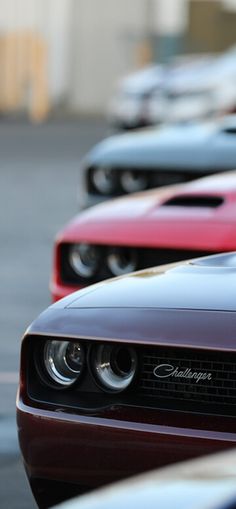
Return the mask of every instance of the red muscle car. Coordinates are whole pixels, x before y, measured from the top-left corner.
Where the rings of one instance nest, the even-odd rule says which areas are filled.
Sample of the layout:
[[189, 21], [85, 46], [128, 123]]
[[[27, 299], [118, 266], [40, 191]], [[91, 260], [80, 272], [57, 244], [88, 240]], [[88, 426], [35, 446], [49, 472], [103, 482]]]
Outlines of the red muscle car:
[[20, 444], [26, 470], [33, 492], [40, 507], [44, 508], [71, 496], [134, 474], [236, 445], [236, 345], [235, 341], [236, 319], [236, 253], [212, 256], [150, 269], [100, 283], [69, 296], [50, 307], [27, 329], [22, 345], [20, 381], [17, 403], [17, 418]]
[[59, 234], [56, 239], [54, 260], [50, 286], [53, 300], [57, 300], [76, 290], [104, 279], [153, 266], [218, 252], [236, 250], [236, 172], [230, 172], [200, 179], [194, 182], [144, 192], [104, 203], [83, 212], [74, 218]]

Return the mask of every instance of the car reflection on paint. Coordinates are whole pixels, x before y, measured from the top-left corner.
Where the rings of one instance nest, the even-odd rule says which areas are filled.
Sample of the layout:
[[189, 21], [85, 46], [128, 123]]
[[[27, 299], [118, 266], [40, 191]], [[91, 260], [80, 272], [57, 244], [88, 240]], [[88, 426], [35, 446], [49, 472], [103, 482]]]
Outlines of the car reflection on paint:
[[128, 507], [139, 509], [146, 507], [150, 509], [198, 509], [236, 509], [236, 490], [235, 486], [236, 476], [236, 454], [235, 449], [229, 452], [211, 455], [171, 466], [164, 469], [160, 469], [113, 485], [80, 498], [74, 499], [60, 506], [60, 509], [118, 509]]
[[236, 445], [235, 419], [236, 415], [236, 349], [235, 345], [236, 313], [235, 289], [236, 285], [236, 252], [153, 268], [101, 283], [75, 293], [59, 301], [43, 313], [27, 330], [22, 343], [20, 382], [17, 403], [17, 417], [20, 445], [27, 474], [35, 497], [40, 507], [47, 507], [69, 497], [138, 473]]

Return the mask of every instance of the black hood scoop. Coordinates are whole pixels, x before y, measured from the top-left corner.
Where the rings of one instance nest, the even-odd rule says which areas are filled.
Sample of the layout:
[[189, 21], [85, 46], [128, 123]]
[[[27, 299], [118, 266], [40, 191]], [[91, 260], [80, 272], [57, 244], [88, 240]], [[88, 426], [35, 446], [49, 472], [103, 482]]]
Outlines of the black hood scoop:
[[223, 197], [218, 196], [204, 195], [181, 195], [179, 196], [175, 196], [171, 198], [164, 203], [163, 202], [163, 206], [172, 206], [185, 207], [212, 208], [216, 208], [222, 205], [224, 201]]

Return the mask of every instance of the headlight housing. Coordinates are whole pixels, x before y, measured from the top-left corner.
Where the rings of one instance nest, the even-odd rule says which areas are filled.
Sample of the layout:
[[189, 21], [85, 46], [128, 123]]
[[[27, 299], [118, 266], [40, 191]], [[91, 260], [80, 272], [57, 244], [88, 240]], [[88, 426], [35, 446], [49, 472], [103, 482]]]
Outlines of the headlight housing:
[[137, 371], [137, 356], [135, 351], [132, 347], [124, 345], [119, 346], [108, 344], [102, 344], [95, 347], [92, 352], [92, 368], [96, 381], [103, 390], [110, 392], [121, 392], [128, 388], [132, 382]]
[[127, 193], [131, 193], [141, 191], [147, 188], [148, 186], [148, 177], [144, 173], [130, 170], [126, 170], [128, 171], [123, 171], [121, 174], [120, 180], [122, 189]]
[[94, 276], [98, 270], [101, 258], [101, 251], [98, 246], [91, 245], [84, 243], [78, 244], [72, 244], [69, 250], [69, 262], [72, 268], [77, 275], [84, 278], [90, 278]]
[[116, 191], [117, 187], [117, 181], [116, 172], [112, 169], [108, 167], [100, 167], [93, 169], [93, 170], [91, 174], [91, 181], [94, 187], [100, 194], [107, 195], [113, 194]]
[[85, 356], [83, 346], [78, 342], [52, 340], [48, 340], [45, 344], [43, 354], [43, 361], [45, 370], [49, 380], [61, 386], [68, 387], [78, 380], [82, 372], [85, 361]]
[[137, 260], [137, 254], [135, 250], [131, 248], [121, 247], [115, 247], [109, 249], [107, 257], [107, 265], [109, 269], [114, 276], [119, 276], [137, 270], [138, 261]]

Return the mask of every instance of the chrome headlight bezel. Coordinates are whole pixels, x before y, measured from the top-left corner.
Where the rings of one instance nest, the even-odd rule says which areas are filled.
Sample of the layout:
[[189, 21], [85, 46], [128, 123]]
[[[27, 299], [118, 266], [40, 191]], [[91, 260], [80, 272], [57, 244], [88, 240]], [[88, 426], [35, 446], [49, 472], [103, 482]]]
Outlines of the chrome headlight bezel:
[[56, 388], [65, 389], [72, 386], [81, 378], [85, 365], [86, 357], [84, 348], [80, 341], [69, 341], [53, 339], [49, 339], [44, 344], [41, 355], [41, 371], [43, 372], [45, 380], [48, 385], [52, 385]]
[[121, 393], [128, 389], [132, 384], [136, 376], [138, 368], [138, 358], [135, 349], [131, 346], [124, 344], [117, 345], [117, 344], [106, 343], [93, 346], [90, 353], [90, 366], [95, 381], [98, 386], [103, 392], [112, 393]]
[[84, 279], [90, 279], [94, 277], [98, 272], [102, 254], [101, 253], [101, 248], [92, 244], [82, 242], [80, 243], [74, 243], [69, 246], [68, 259], [69, 264], [72, 269], [77, 276]]
[[116, 171], [112, 168], [108, 166], [100, 166], [93, 168], [92, 172], [90, 177], [92, 185], [97, 193], [101, 195], [107, 196], [115, 194], [117, 190], [117, 178]]
[[110, 247], [107, 252], [106, 263], [109, 270], [113, 276], [119, 276], [127, 274], [134, 271], [138, 269], [138, 257], [137, 252], [134, 248], [130, 248], [125, 246], [120, 246], [118, 247]]
[[148, 188], [148, 176], [142, 172], [138, 171], [129, 170], [125, 170], [121, 172], [120, 179], [120, 184], [123, 191], [128, 194], [143, 191]]

